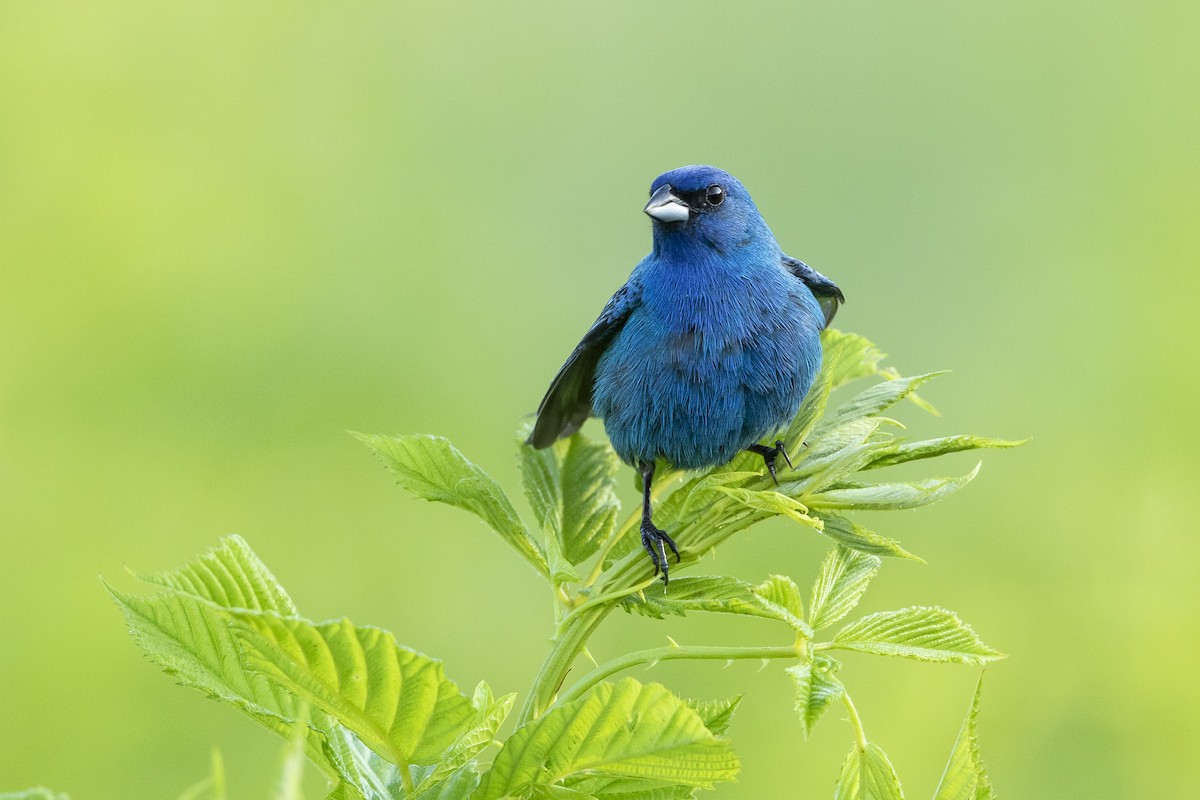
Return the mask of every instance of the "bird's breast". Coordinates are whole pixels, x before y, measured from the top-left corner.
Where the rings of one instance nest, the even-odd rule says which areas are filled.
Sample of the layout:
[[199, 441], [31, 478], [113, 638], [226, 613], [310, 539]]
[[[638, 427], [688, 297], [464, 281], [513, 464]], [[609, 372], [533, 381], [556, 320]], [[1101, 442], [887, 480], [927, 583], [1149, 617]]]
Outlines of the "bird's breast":
[[769, 273], [765, 276], [726, 271], [713, 274], [698, 273], [684, 276], [665, 276], [660, 285], [648, 287], [644, 294], [643, 308], [649, 333], [660, 358], [684, 369], [694, 368], [696, 364], [726, 359], [753, 348], [765, 338], [787, 336], [788, 329], [800, 326], [803, 321], [803, 310], [790, 296], [789, 287]]
[[664, 457], [683, 467], [720, 463], [738, 450], [785, 423], [794, 413], [820, 362], [818, 308], [810, 296], [811, 310], [789, 284], [734, 278], [699, 285], [694, 281], [656, 291], [643, 287], [643, 300], [601, 359], [597, 369], [594, 411], [603, 418], [615, 448], [626, 459]]

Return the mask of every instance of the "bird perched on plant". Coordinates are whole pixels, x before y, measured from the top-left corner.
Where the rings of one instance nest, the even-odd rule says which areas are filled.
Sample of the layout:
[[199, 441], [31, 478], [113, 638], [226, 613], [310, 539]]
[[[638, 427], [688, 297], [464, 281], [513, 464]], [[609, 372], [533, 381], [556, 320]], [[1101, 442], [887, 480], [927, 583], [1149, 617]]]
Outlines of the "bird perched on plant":
[[792, 466], [782, 440], [766, 446], [760, 440], [780, 430], [794, 417], [822, 362], [819, 332], [831, 321], [844, 295], [834, 283], [799, 260], [785, 256], [744, 186], [729, 174], [712, 166], [687, 166], [663, 174], [652, 182], [650, 199], [643, 211], [653, 219], [653, 247], [611, 299], [556, 375], [538, 409], [538, 417], [527, 443], [539, 449], [577, 431], [590, 414], [602, 418], [616, 454], [641, 472], [643, 490], [642, 543], [665, 584], [668, 579], [667, 547], [680, 559], [675, 542], [652, 522], [651, 486], [657, 459], [688, 470], [725, 464], [745, 449], [761, 455], [773, 479], [780, 454]]

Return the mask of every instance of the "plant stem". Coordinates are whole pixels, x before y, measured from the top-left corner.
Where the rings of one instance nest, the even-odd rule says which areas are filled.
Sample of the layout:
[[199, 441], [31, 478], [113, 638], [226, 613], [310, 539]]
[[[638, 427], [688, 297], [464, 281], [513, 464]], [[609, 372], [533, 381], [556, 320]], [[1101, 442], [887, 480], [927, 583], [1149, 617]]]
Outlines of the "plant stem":
[[[620, 599], [654, 583], [652, 576], [640, 582], [633, 583], [635, 572], [645, 569], [644, 559], [639, 551], [629, 554], [610, 571], [610, 576], [601, 592], [570, 609], [568, 602], [563, 604], [569, 608], [559, 621], [551, 649], [539, 670], [527, 695], [517, 719], [518, 727], [540, 716], [551, 706], [575, 659], [599, 625]], [[609, 537], [597, 558], [596, 565], [584, 586], [590, 586], [604, 574], [603, 566], [611, 549], [633, 526], [639, 518], [640, 511], [632, 516]], [[676, 476], [672, 475], [669, 479], [662, 480], [652, 487], [652, 499], [656, 499], [672, 485]], [[615, 584], [618, 588], [604, 591]]]
[[570, 611], [563, 619], [561, 624], [569, 623], [572, 617], [579, 615], [591, 610], [600, 605], [613, 604], [625, 597], [648, 588], [658, 582], [657, 578], [649, 577], [640, 583], [621, 589], [591, 597], [582, 602]]
[[565, 617], [560, 624], [549, 653], [542, 664], [526, 697], [517, 720], [518, 727], [541, 715], [552, 703], [572, 664], [598, 626], [613, 608], [610, 603], [582, 610], [576, 609]]
[[411, 795], [414, 790], [414, 786], [410, 771], [410, 766], [406, 763], [399, 763], [399, 771], [404, 789], [406, 795]]
[[868, 743], [862, 723], [855, 706], [849, 694], [843, 689], [841, 696], [842, 700], [848, 711], [850, 720], [855, 728], [857, 744], [861, 752], [867, 748]]
[[702, 660], [706, 659], [729, 660], [752, 659], [757, 660], [777, 658], [799, 658], [797, 646], [788, 646], [753, 647], [699, 646], [669, 646], [638, 651], [612, 660], [600, 665], [575, 684], [559, 698], [561, 702], [568, 702], [577, 698], [602, 680], [619, 671], [641, 664], [652, 664], [660, 661], [684, 659]]

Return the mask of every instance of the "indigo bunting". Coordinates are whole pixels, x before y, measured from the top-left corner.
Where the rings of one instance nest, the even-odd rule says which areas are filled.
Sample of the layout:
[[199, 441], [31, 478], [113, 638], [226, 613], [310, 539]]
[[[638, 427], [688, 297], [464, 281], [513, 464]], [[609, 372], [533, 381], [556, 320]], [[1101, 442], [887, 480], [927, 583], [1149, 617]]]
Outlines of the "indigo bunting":
[[657, 459], [686, 470], [726, 464], [743, 449], [760, 455], [775, 482], [777, 456], [792, 464], [781, 440], [767, 446], [758, 441], [780, 430], [794, 417], [819, 368], [822, 356], [819, 332], [831, 321], [844, 295], [834, 283], [799, 260], [785, 256], [746, 189], [731, 175], [712, 166], [685, 166], [655, 178], [644, 212], [652, 218], [653, 248], [614, 295], [556, 375], [538, 409], [536, 424], [526, 443], [541, 449], [577, 431], [590, 414], [601, 418], [616, 454], [641, 472], [643, 496], [641, 540], [664, 584], [668, 581], [667, 547], [680, 559], [675, 541], [652, 522], [651, 485]]

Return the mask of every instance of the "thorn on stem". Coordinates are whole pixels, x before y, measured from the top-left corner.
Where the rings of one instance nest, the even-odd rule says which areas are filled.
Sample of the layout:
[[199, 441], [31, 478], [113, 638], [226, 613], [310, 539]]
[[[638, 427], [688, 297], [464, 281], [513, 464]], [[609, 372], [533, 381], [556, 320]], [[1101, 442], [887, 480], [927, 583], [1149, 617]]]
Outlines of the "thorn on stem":
[[592, 662], [594, 666], [599, 666], [599, 663], [594, 657], [586, 646], [581, 649], [581, 653], [590, 661]]

